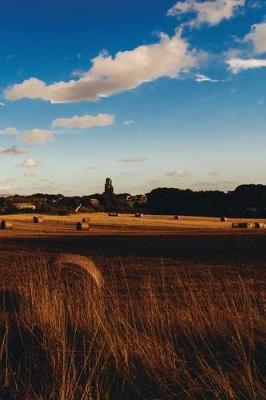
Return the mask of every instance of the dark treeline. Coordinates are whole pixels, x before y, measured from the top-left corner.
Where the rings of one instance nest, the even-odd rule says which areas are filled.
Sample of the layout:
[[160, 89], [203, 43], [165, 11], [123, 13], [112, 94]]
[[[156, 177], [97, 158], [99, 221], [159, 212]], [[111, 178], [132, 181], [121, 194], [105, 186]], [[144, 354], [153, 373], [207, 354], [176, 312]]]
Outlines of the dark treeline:
[[[61, 194], [53, 195], [39, 193], [29, 196], [20, 196], [16, 195], [7, 197], [0, 198], [0, 214], [16, 212], [36, 212], [62, 215], [75, 212], [116, 211], [128, 213], [135, 212], [140, 212], [154, 214], [183, 215], [243, 217], [257, 217], [266, 218], [266, 186], [262, 185], [241, 185], [233, 191], [227, 193], [220, 191], [201, 191], [195, 192], [191, 190], [182, 190], [175, 188], [158, 188], [143, 196], [132, 196], [129, 194], [96, 194], [85, 196], [65, 196]], [[16, 206], [22, 202], [31, 203], [35, 207], [34, 211], [29, 208], [21, 209]], [[139, 197], [145, 197], [145, 200]]]
[[218, 216], [220, 215], [242, 217], [240, 216], [251, 217], [266, 217], [266, 186], [262, 185], [241, 185], [233, 191], [225, 193], [221, 191], [203, 191], [195, 192], [191, 190], [182, 190], [174, 188], [159, 188], [154, 190], [148, 194], [148, 208], [151, 213], [158, 214], [172, 214], [189, 215]]

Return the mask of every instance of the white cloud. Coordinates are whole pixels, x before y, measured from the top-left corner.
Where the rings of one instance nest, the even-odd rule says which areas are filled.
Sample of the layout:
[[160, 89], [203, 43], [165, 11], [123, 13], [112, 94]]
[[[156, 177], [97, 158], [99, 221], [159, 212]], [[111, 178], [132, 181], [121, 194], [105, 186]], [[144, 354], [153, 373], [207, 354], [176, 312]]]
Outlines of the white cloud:
[[202, 83], [200, 82], [207, 82], [216, 83], [219, 81], [215, 79], [213, 79], [203, 74], [197, 74], [195, 78], [196, 82]]
[[96, 116], [89, 115], [79, 116], [75, 116], [71, 118], [62, 118], [56, 119], [52, 122], [52, 126], [54, 127], [75, 128], [85, 128], [100, 127], [104, 127], [110, 125], [112, 125], [114, 121], [114, 116], [109, 114], [99, 114]]
[[171, 177], [178, 178], [183, 178], [188, 176], [189, 175], [188, 172], [182, 169], [178, 169], [176, 170], [170, 171], [166, 173], [166, 175]]
[[11, 146], [13, 147], [1, 149], [0, 147], [0, 156], [3, 155], [22, 155], [26, 153], [26, 151], [15, 146]]
[[247, 59], [235, 58], [227, 61], [227, 63], [231, 71], [235, 74], [241, 71], [241, 70], [256, 69], [266, 67], [266, 59]]
[[110, 56], [105, 53], [101, 54], [92, 60], [92, 66], [90, 70], [84, 73], [80, 79], [63, 82], [63, 81], [48, 85], [44, 82], [35, 78], [31, 78], [6, 90], [5, 95], [7, 99], [13, 101], [23, 98], [47, 100], [53, 103], [65, 103], [85, 101], [94, 101], [111, 95], [120, 92], [136, 88], [143, 83], [153, 81], [163, 77], [176, 78], [183, 72], [187, 71], [196, 65], [196, 57], [194, 53], [190, 51], [188, 44], [181, 36], [181, 30], [171, 37], [165, 34], [161, 33], [159, 42], [154, 44], [140, 46], [130, 51], [120, 51], [114, 57]]
[[256, 24], [252, 26], [250, 33], [245, 36], [244, 41], [251, 41], [253, 45], [255, 52], [259, 54], [264, 53], [266, 53], [266, 23], [262, 23], [260, 24]]
[[129, 120], [125, 120], [123, 123], [123, 125], [127, 126], [133, 124], [134, 122], [135, 121], [131, 119]]
[[187, 0], [183, 1], [178, 1], [168, 12], [168, 16], [177, 16], [181, 15], [185, 13], [191, 13], [196, 16], [190, 21], [190, 26], [197, 26], [204, 23], [212, 25], [216, 25], [220, 23], [223, 19], [229, 19], [234, 16], [235, 13], [240, 6], [244, 6], [246, 0], [210, 0], [201, 2], [197, 0]]
[[38, 167], [36, 166], [40, 163], [38, 161], [31, 158], [26, 159], [23, 163], [20, 164], [21, 167], [26, 168], [33, 168]]
[[118, 160], [119, 162], [128, 163], [132, 163], [143, 162], [147, 160], [146, 158], [140, 157], [129, 157], [122, 159]]
[[4, 107], [5, 105], [5, 103], [1, 102], [0, 103], [0, 107]]
[[33, 129], [29, 131], [27, 131], [22, 135], [21, 140], [21, 141], [25, 143], [36, 144], [40, 144], [53, 140], [54, 136], [53, 133], [47, 130], [37, 129]]
[[11, 135], [18, 134], [18, 130], [14, 127], [9, 127], [5, 128], [6, 129], [0, 131], [0, 133]]
[[28, 171], [24, 173], [24, 177], [31, 178], [35, 177], [36, 176], [35, 173], [31, 172], [28, 172]]

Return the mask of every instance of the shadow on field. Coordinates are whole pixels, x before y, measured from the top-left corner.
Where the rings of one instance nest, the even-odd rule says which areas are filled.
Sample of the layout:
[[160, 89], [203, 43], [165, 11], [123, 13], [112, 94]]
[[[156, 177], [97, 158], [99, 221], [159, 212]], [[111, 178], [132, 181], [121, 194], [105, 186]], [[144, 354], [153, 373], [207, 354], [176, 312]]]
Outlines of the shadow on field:
[[248, 235], [243, 234], [235, 235], [204, 235], [171, 236], [127, 236], [120, 235], [110, 236], [60, 236], [45, 238], [8, 238], [0, 240], [0, 246], [2, 250], [13, 251], [21, 250], [26, 251], [31, 250], [40, 250], [46, 252], [53, 253], [64, 252], [87, 255], [120, 256], [130, 256], [181, 259], [179, 260], [214, 261], [247, 262], [264, 262], [266, 255], [266, 235]]
[[[52, 375], [48, 360], [47, 354], [44, 349], [44, 334], [41, 328], [35, 325], [32, 329], [22, 323], [20, 316], [26, 300], [18, 292], [6, 289], [0, 291], [0, 341], [1, 345], [0, 360], [0, 400], [18, 399], [16, 385], [20, 386], [25, 382], [31, 382], [33, 390], [41, 392], [48, 378], [52, 383]], [[5, 370], [11, 371], [12, 381], [6, 378]]]

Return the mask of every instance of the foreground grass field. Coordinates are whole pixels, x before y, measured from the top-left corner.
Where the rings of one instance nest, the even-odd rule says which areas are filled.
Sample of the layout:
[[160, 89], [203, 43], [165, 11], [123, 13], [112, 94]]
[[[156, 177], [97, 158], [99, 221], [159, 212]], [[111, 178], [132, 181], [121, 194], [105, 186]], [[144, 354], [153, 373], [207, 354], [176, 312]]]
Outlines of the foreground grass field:
[[[64, 217], [64, 221], [48, 217], [49, 222], [34, 226], [28, 216], [9, 216], [14, 222], [14, 232], [0, 232], [0, 301], [0, 399], [77, 400], [123, 399], [128, 400], [191, 399], [266, 399], [266, 235], [262, 232], [233, 232], [227, 227], [220, 228], [220, 221], [204, 219], [208, 227], [202, 228], [202, 219], [188, 219], [190, 225], [199, 223], [201, 227], [179, 226], [186, 221], [174, 221], [170, 218], [148, 217], [138, 220], [128, 216], [108, 219], [104, 216], [92, 216], [92, 232], [77, 232], [72, 228], [77, 216]], [[105, 283], [102, 289], [97, 288], [89, 276], [74, 266], [63, 274], [55, 271], [49, 264], [50, 259], [59, 253], [71, 252], [91, 256], [103, 275]], [[65, 226], [67, 233], [55, 231]], [[15, 228], [15, 222], [20, 222], [20, 227]]]

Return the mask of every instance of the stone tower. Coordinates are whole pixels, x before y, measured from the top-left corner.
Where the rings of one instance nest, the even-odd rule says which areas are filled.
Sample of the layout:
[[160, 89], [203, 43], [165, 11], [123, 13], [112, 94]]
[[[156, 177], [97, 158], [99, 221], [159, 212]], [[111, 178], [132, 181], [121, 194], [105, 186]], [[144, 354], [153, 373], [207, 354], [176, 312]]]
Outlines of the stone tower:
[[112, 180], [110, 178], [106, 178], [105, 189], [104, 193], [108, 195], [112, 195], [114, 193], [114, 189], [112, 184]]

